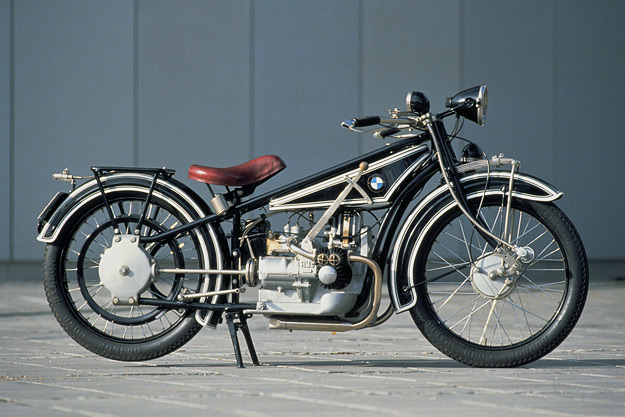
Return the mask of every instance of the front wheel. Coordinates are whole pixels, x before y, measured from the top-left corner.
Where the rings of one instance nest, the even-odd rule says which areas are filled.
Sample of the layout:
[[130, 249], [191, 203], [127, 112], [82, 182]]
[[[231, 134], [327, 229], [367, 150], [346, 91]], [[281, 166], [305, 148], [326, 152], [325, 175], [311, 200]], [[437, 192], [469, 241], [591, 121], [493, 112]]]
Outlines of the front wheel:
[[428, 340], [443, 353], [460, 362], [476, 367], [510, 367], [523, 365], [538, 359], [555, 349], [572, 330], [582, 312], [588, 289], [588, 268], [586, 256], [580, 238], [568, 218], [553, 204], [514, 199], [507, 231], [505, 225], [507, 208], [500, 197], [491, 196], [485, 198], [475, 197], [469, 203], [494, 234], [523, 249], [523, 259], [516, 253], [489, 246], [455, 204], [445, 204], [419, 234], [423, 237], [423, 248], [410, 260], [415, 279], [417, 303], [411, 310], [413, 320]]

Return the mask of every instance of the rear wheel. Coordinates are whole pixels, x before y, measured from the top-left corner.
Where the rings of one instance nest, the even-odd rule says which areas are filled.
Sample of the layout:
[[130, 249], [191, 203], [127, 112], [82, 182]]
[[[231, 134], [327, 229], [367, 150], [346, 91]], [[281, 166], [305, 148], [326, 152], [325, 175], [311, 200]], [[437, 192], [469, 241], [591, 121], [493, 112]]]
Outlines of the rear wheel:
[[415, 323], [430, 342], [448, 356], [469, 365], [483, 367], [510, 367], [525, 364], [544, 356], [558, 346], [572, 330], [581, 314], [588, 288], [588, 267], [585, 253], [580, 239], [572, 224], [555, 205], [518, 199], [513, 200], [511, 217], [512, 225], [504, 236], [506, 210], [501, 198], [492, 196], [485, 199], [473, 198], [471, 204], [494, 234], [525, 250], [524, 259], [519, 259], [519, 255], [502, 249], [495, 250], [487, 244], [455, 204], [444, 205], [422, 232], [424, 244], [423, 250], [411, 259], [417, 294], [417, 305], [410, 310]]
[[[214, 245], [205, 230], [196, 229], [167, 241], [145, 245], [133, 244], [146, 196], [147, 189], [107, 192], [107, 199], [120, 232], [116, 234], [103, 199], [99, 197], [81, 207], [68, 221], [66, 228], [54, 243], [47, 245], [44, 267], [44, 286], [49, 303], [55, 316], [66, 332], [81, 345], [99, 355], [118, 360], [147, 360], [167, 354], [189, 341], [202, 328], [195, 319], [193, 311], [168, 309], [138, 304], [138, 297], [159, 300], [174, 300], [182, 292], [196, 292], [202, 290], [203, 276], [199, 274], [160, 274], [156, 280], [151, 278], [149, 273], [152, 259], [160, 267], [187, 268], [208, 268], [215, 260]], [[197, 216], [190, 209], [157, 190], [151, 198], [145, 220], [137, 232], [143, 237], [165, 231], [193, 220]]]

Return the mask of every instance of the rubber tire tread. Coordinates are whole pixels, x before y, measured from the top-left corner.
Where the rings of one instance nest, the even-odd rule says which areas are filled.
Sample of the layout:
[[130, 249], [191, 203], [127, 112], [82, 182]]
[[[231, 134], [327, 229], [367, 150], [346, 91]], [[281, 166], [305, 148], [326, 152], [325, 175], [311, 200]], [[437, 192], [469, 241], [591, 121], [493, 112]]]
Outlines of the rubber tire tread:
[[[586, 254], [580, 237], [570, 220], [558, 207], [551, 203], [542, 203], [517, 199], [515, 204], [516, 208], [524, 208], [546, 225], [558, 240], [567, 258], [570, 288], [560, 311], [552, 323], [536, 337], [516, 346], [508, 348], [482, 348], [451, 333], [439, 320], [428, 304], [424, 286], [417, 286], [417, 304], [410, 310], [413, 320], [427, 340], [445, 355], [464, 364], [475, 367], [506, 368], [522, 366], [545, 356], [562, 343], [574, 328], [582, 312], [587, 295], [589, 282], [589, 272]], [[444, 227], [450, 216], [446, 215], [430, 228], [429, 235], [431, 240], [431, 231]]]
[[[84, 323], [69, 304], [64, 294], [64, 287], [61, 279], [60, 266], [60, 261], [63, 251], [63, 244], [69, 238], [66, 234], [61, 236], [53, 243], [47, 245], [44, 258], [43, 279], [45, 293], [52, 312], [59, 324], [72, 339], [85, 348], [94, 353], [110, 359], [122, 361], [141, 361], [154, 359], [168, 354], [178, 349], [194, 337], [202, 328], [191, 313], [172, 329], [158, 338], [146, 341], [122, 343], [111, 340], [100, 334]], [[79, 219], [83, 218], [98, 204], [88, 204], [74, 215]]]

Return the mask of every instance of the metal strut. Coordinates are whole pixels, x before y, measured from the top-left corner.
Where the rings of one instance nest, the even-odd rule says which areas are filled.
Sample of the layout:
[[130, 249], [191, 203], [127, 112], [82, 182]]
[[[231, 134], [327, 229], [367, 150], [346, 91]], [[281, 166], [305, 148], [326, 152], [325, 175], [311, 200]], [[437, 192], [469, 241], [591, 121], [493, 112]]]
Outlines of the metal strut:
[[[440, 129], [437, 124], [436, 126], [432, 123], [428, 123], [427, 127], [431, 136], [437, 154], [441, 172], [444, 179], [449, 189], [450, 194], [457, 204], [461, 211], [475, 227], [486, 242], [494, 248], [496, 248], [498, 243], [510, 250], [515, 251], [516, 247], [512, 244], [496, 236], [487, 229], [486, 225], [482, 224], [481, 219], [472, 214], [468, 207], [468, 203], [465, 196], [461, 192], [462, 188], [457, 176], [457, 171], [451, 157], [449, 148], [443, 144], [441, 138], [447, 135], [438, 134], [434, 129]], [[512, 194], [512, 189], [509, 189], [508, 207], [510, 208], [511, 204]], [[513, 181], [514, 175], [511, 175], [510, 182], [510, 187], [513, 185]], [[513, 164], [513, 171], [517, 168], [517, 164]]]
[[[250, 332], [247, 323], [247, 318], [245, 314], [241, 312], [226, 312], [226, 320], [232, 341], [238, 368], [244, 368], [241, 351], [236, 331], [241, 330], [245, 339], [252, 361], [253, 365], [260, 365], [252, 340]], [[238, 323], [234, 321], [238, 319]]]

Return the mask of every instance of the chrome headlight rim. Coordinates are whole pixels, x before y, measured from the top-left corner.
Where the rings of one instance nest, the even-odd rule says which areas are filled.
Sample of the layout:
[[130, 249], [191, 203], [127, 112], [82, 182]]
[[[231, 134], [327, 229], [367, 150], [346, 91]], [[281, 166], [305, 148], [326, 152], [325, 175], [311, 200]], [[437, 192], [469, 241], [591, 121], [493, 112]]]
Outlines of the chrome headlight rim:
[[458, 115], [479, 125], [484, 125], [486, 117], [486, 110], [488, 99], [488, 92], [486, 84], [482, 84], [462, 91], [458, 93], [454, 96], [447, 99], [445, 105]]
[[477, 113], [476, 122], [478, 125], [482, 126], [485, 124], [487, 112], [488, 100], [488, 89], [486, 83], [480, 86], [476, 100]]

